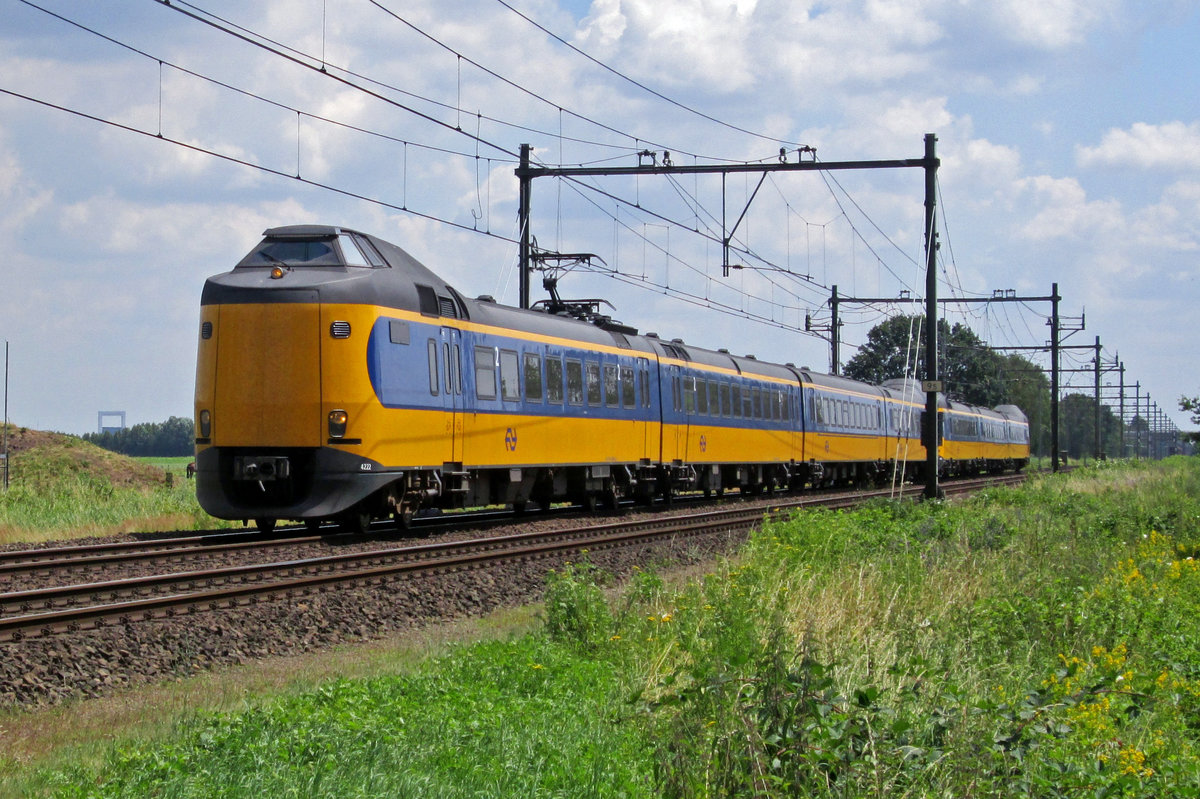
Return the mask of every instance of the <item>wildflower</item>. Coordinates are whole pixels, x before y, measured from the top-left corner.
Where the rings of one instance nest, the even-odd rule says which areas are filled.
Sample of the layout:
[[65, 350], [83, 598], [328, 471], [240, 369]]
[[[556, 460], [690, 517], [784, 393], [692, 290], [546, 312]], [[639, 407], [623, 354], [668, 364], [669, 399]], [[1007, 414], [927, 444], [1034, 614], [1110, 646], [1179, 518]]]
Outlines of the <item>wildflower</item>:
[[539, 670], [544, 669], [542, 665], [537, 663], [534, 663], [530, 664], [531, 668], [535, 670]]
[[1154, 774], [1154, 770], [1145, 766], [1146, 757], [1144, 753], [1132, 746], [1125, 746], [1118, 754], [1122, 774], [1140, 777], [1149, 777]]
[[666, 613], [661, 616], [661, 622], [670, 622], [672, 618], [672, 613]]
[[617, 641], [621, 640], [621, 636], [619, 635], [612, 635], [609, 640], [612, 641]]

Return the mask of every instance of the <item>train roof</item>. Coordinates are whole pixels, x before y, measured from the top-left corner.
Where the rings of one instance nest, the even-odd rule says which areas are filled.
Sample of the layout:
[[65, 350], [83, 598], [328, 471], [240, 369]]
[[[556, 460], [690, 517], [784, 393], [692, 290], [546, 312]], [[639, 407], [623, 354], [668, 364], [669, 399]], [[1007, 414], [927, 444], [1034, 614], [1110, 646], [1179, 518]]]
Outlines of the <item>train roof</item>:
[[882, 397], [886, 397], [890, 395], [880, 387], [842, 376], [820, 373], [805, 367], [802, 371], [805, 381], [817, 386], [846, 392], [850, 392]]

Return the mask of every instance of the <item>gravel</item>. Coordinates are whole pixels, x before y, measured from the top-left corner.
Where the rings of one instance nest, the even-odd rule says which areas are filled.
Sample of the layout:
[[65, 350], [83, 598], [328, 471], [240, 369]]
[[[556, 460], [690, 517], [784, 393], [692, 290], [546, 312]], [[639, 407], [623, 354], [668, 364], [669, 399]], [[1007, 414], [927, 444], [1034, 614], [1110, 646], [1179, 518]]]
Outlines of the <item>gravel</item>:
[[[384, 586], [340, 588], [303, 597], [261, 602], [234, 610], [206, 612], [159, 621], [133, 623], [0, 645], [0, 708], [47, 705], [82, 697], [102, 696], [120, 688], [193, 674], [218, 665], [242, 663], [253, 659], [302, 654], [349, 642], [364, 641], [440, 621], [483, 614], [497, 608], [517, 606], [541, 599], [547, 573], [573, 557], [566, 555], [464, 572], [411, 576]], [[742, 536], [723, 534], [670, 543], [589, 552], [591, 563], [619, 576], [649, 562], [695, 563], [731, 549]], [[428, 539], [429, 543], [524, 531], [573, 527], [587, 523], [579, 517], [555, 516], [519, 524], [449, 533]], [[326, 542], [302, 545], [271, 555], [271, 561], [404, 545], [410, 542], [374, 539], [332, 546]], [[148, 573], [143, 565], [127, 564], [103, 574], [102, 580]], [[221, 556], [220, 566], [263, 560], [262, 553]], [[35, 588], [38, 580], [26, 574], [0, 590]], [[106, 540], [132, 540], [129, 536]]]

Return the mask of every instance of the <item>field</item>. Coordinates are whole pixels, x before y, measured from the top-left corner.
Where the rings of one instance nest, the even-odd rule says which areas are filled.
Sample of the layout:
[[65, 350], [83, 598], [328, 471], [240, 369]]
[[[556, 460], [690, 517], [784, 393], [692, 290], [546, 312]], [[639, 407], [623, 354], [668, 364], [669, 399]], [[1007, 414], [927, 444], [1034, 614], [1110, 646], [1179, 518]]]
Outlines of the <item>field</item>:
[[1111, 463], [958, 503], [878, 504], [851, 512], [811, 512], [767, 524], [739, 554], [702, 574], [640, 571], [618, 583], [582, 561], [551, 576], [539, 622], [511, 613], [429, 646], [387, 641], [286, 665], [256, 664], [102, 702], [0, 719], [0, 732], [14, 744], [0, 767], [0, 795], [228, 797], [255, 796], [596, 797], [839, 796], [1192, 796], [1200, 794], [1200, 583], [1200, 462], [1177, 458], [1159, 464]]
[[230, 526], [205, 514], [196, 502], [193, 485], [186, 478], [186, 466], [192, 458], [129, 458], [99, 448], [76, 437], [10, 426], [11, 470], [9, 491], [0, 491], [0, 544], [43, 541], [134, 532], [207, 529]]

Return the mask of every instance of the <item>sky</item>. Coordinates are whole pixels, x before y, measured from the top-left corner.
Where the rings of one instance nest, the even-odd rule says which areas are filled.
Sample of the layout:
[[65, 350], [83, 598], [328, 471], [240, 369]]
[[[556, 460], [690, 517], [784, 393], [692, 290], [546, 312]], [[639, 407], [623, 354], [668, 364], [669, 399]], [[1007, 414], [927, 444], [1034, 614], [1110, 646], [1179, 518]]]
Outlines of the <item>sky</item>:
[[[1193, 429], [1178, 396], [1200, 394], [1195, 343], [1200, 292], [1200, 6], [1185, 0], [557, 0], [195, 0], [0, 1], [0, 339], [9, 342], [8, 417], [19, 426], [75, 433], [95, 431], [100, 411], [124, 411], [128, 425], [192, 415], [200, 294], [205, 278], [231, 269], [269, 227], [313, 222], [354, 228], [396, 243], [468, 295], [518, 302], [516, 153], [530, 143], [534, 162], [548, 166], [699, 165], [920, 159], [926, 134], [936, 134], [939, 297], [1048, 296], [1057, 283], [1067, 346], [1103, 346], [1105, 396], [1114, 407], [1122, 362], [1130, 405], [1137, 385], [1182, 429]], [[922, 298], [925, 284], [923, 169], [754, 173], [534, 179], [530, 231], [541, 249], [596, 257], [555, 272], [562, 297], [604, 298], [614, 319], [663, 337], [828, 371], [829, 298], [834, 285], [842, 298]], [[1038, 347], [1049, 341], [1049, 302], [945, 304], [946, 319], [966, 324], [993, 346]], [[875, 324], [916, 304], [842, 302], [844, 365]], [[1091, 350], [1064, 352], [1066, 390], [1092, 394]], [[534, 275], [533, 299], [548, 296]]]

